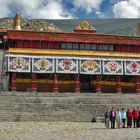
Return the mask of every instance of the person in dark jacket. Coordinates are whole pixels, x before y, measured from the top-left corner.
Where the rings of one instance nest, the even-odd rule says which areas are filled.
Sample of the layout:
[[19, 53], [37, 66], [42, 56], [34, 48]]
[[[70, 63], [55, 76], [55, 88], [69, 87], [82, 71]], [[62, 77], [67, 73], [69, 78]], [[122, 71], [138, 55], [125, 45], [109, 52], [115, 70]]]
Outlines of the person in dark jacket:
[[109, 110], [107, 109], [105, 113], [105, 117], [104, 115], [105, 119], [105, 124], [106, 128], [109, 128]]
[[113, 106], [111, 112], [110, 110], [110, 115], [111, 127], [113, 130], [115, 127], [115, 123], [116, 115], [115, 108]]

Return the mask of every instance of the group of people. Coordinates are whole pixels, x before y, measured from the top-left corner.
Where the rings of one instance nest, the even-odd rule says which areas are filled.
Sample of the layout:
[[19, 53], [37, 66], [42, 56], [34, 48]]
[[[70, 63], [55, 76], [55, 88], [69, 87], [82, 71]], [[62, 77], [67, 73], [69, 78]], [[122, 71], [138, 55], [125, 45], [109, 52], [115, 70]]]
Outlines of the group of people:
[[[106, 128], [109, 128], [110, 125], [109, 125], [111, 121], [111, 126], [112, 130], [114, 128], [120, 128], [122, 125], [122, 128], [126, 128], [125, 127], [129, 128], [133, 127], [136, 128], [140, 127], [140, 111], [139, 107], [136, 108], [135, 106], [132, 110], [128, 108], [126, 112], [125, 108], [122, 108], [121, 112], [118, 107], [116, 110], [113, 106], [111, 110], [107, 109], [105, 113], [105, 122]], [[132, 127], [132, 123], [133, 121], [133, 125]], [[114, 125], [117, 124], [117, 126]]]

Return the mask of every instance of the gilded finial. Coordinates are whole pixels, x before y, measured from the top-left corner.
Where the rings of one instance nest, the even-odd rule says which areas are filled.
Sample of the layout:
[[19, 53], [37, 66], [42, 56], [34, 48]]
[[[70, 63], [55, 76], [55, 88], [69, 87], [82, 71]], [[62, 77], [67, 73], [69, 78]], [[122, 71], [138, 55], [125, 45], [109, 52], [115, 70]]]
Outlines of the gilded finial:
[[13, 29], [16, 30], [21, 30], [21, 18], [17, 12], [14, 18], [14, 24]]

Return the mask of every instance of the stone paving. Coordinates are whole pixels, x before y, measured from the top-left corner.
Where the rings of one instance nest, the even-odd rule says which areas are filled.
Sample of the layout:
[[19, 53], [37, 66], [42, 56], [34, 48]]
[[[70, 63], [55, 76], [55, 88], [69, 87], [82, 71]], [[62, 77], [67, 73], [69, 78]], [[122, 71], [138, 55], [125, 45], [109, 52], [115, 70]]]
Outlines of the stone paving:
[[0, 122], [0, 140], [140, 140], [140, 128], [135, 128], [107, 129], [105, 128], [104, 123], [100, 123], [80, 122]]

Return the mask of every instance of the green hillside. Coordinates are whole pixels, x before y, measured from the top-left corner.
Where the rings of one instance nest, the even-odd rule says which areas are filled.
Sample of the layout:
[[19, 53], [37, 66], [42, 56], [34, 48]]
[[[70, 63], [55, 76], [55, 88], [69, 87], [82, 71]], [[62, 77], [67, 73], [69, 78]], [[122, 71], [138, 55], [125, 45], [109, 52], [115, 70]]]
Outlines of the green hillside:
[[[117, 34], [128, 35], [130, 35], [135, 36], [137, 33], [137, 27], [139, 22], [140, 24], [140, 19], [88, 19], [89, 22], [97, 29], [97, 33]], [[22, 29], [25, 30], [38, 30], [42, 28], [46, 28], [48, 25], [52, 24], [59, 28], [60, 30], [68, 32], [72, 32], [75, 27], [82, 21], [81, 19], [77, 19], [63, 20], [56, 20], [38, 19], [22, 19]], [[11, 18], [2, 18], [4, 19], [0, 19], [0, 28], [11, 29], [12, 29], [13, 23], [13, 19]]]

